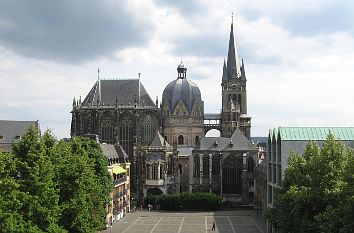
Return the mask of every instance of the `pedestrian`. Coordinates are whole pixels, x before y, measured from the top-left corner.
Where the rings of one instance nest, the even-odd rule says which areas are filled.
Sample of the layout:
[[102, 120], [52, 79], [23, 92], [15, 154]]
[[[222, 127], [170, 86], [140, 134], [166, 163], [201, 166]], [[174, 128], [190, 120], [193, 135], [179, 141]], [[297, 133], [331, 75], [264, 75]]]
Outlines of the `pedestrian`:
[[143, 205], [141, 203], [140, 208], [141, 212], [143, 209]]
[[151, 206], [152, 205], [148, 204], [148, 210], [150, 213]]
[[215, 221], [213, 221], [212, 227], [212, 231], [215, 231]]

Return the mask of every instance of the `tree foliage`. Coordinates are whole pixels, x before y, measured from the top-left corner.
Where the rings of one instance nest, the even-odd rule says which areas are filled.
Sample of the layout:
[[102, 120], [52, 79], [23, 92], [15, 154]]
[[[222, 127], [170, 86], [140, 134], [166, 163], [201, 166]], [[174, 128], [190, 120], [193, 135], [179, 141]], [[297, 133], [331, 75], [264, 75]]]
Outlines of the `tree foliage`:
[[354, 232], [354, 161], [353, 150], [347, 148], [330, 133], [323, 145], [322, 150], [315, 142], [310, 142], [307, 146], [303, 155], [291, 154], [288, 162], [288, 166], [282, 186], [275, 190], [274, 202], [275, 208], [267, 210], [267, 218], [280, 233], [285, 232], [339, 232], [343, 233], [348, 232]]
[[107, 161], [99, 147], [95, 142], [80, 138], [75, 138], [68, 142], [58, 142], [49, 131], [40, 136], [37, 128], [31, 128], [18, 144], [13, 145], [13, 153], [0, 153], [0, 232], [94, 232], [105, 225], [105, 207], [109, 200], [109, 196], [112, 186], [112, 181], [107, 169]]
[[152, 195], [145, 198], [145, 205], [150, 204], [159, 205], [160, 209], [167, 210], [216, 210], [220, 208], [221, 204], [221, 197], [213, 193], [178, 193], [174, 194], [170, 194]]

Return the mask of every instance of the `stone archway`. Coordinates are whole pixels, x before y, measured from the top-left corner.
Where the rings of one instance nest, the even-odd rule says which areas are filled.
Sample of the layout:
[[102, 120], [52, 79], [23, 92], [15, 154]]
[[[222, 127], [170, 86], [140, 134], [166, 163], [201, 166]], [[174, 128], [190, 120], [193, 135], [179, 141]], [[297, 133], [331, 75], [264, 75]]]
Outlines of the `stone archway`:
[[242, 157], [241, 153], [240, 155], [233, 154], [235, 155], [230, 155], [223, 161], [222, 170], [222, 190], [223, 194], [242, 194], [242, 170], [243, 168]]
[[146, 194], [147, 196], [154, 195], [160, 195], [164, 193], [160, 190], [162, 189], [156, 188], [151, 188], [149, 189], [148, 189]]

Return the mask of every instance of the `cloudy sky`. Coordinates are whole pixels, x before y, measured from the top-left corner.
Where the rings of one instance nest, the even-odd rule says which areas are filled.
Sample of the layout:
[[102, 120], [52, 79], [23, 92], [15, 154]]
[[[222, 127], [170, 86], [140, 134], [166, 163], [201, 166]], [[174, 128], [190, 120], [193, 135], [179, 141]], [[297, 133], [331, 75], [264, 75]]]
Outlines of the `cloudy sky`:
[[97, 66], [103, 79], [136, 78], [140, 72], [142, 82], [152, 98], [161, 97], [164, 87], [177, 76], [176, 67], [182, 58], [188, 69], [187, 76], [197, 84], [201, 90], [206, 112], [219, 112], [221, 107], [221, 81], [223, 60], [227, 55], [227, 51], [232, 12], [234, 12], [235, 34], [240, 58], [244, 59], [248, 84], [248, 112], [252, 117], [252, 136], [266, 136], [269, 128], [281, 126], [353, 126], [354, 114], [354, 5], [351, 0], [249, 0], [245, 1], [215, 0], [107, 0], [103, 1], [81, 0], [41, 1], [0, 0], [0, 119], [17, 120], [39, 120], [43, 131], [49, 127], [58, 138], [69, 137], [72, 101], [73, 97], [85, 96], [97, 79]]

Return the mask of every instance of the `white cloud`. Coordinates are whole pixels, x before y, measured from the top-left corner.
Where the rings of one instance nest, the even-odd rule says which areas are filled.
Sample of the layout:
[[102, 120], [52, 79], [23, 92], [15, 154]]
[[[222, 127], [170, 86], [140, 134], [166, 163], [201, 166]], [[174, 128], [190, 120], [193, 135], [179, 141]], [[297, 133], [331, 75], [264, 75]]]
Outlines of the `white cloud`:
[[[246, 73], [248, 80], [248, 110], [253, 119], [252, 135], [266, 136], [270, 127], [285, 126], [347, 126], [353, 124], [354, 110], [352, 106], [354, 79], [354, 45], [354, 37], [352, 31], [338, 23], [338, 29], [330, 24], [331, 30], [325, 30], [327, 25], [312, 24], [319, 27], [312, 33], [297, 33], [296, 28], [287, 15], [297, 17], [304, 12], [317, 11], [316, 15], [325, 15], [330, 4], [325, 1], [262, 1], [258, 0], [240, 1], [231, 8], [229, 2], [222, 3], [216, 0], [202, 1], [203, 5], [196, 4], [186, 12], [187, 1], [174, 7], [173, 3], [159, 5], [157, 1], [134, 0], [126, 4], [125, 13], [133, 17], [125, 20], [133, 25], [146, 20], [154, 26], [143, 32], [145, 43], [136, 42], [124, 47], [115, 47], [108, 53], [101, 53], [97, 50], [103, 42], [99, 40], [85, 62], [80, 64], [68, 63], [58, 63], [53, 59], [38, 59], [38, 56], [19, 55], [0, 41], [0, 100], [0, 119], [39, 120], [43, 129], [52, 128], [58, 137], [69, 137], [71, 118], [70, 114], [72, 98], [80, 96], [84, 97], [97, 79], [97, 66], [101, 71], [101, 78], [136, 78], [138, 73], [142, 73], [142, 82], [154, 100], [157, 95], [160, 100], [164, 87], [176, 77], [176, 69], [181, 57], [188, 69], [187, 76], [200, 87], [205, 105], [205, 112], [219, 112], [221, 105], [221, 80], [223, 60], [227, 55], [231, 11], [235, 12], [235, 30], [240, 56], [245, 59]], [[306, 24], [315, 19], [305, 18], [297, 23]], [[0, 19], [0, 31], [7, 25], [6, 21]], [[103, 36], [108, 38], [113, 32], [107, 30]], [[114, 20], [121, 20], [118, 14]], [[112, 6], [109, 15], [115, 10]], [[344, 6], [349, 7], [346, 0]], [[115, 5], [113, 1], [107, 3]]]

